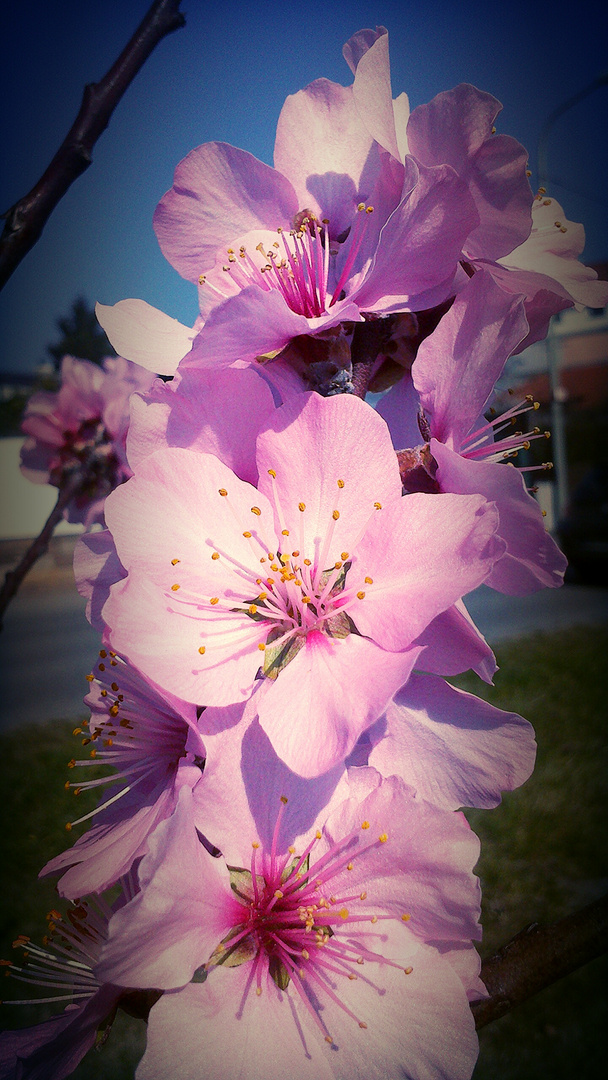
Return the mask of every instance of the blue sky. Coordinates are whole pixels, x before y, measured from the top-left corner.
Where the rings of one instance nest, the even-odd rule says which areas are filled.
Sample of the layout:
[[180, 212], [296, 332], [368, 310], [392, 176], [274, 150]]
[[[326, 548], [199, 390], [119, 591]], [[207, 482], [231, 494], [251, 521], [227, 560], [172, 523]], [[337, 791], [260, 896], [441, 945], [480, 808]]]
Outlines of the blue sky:
[[[29, 371], [44, 357], [46, 344], [56, 338], [55, 319], [68, 311], [77, 292], [106, 304], [135, 295], [190, 324], [196, 315], [195, 287], [182, 280], [161, 255], [151, 225], [155, 204], [171, 183], [175, 164], [195, 146], [212, 138], [234, 143], [271, 164], [275, 127], [284, 98], [320, 75], [348, 85], [352, 78], [340, 51], [345, 40], [361, 27], [383, 24], [389, 28], [394, 94], [407, 90], [412, 108], [464, 80], [498, 96], [504, 106], [497, 128], [518, 138], [528, 148], [534, 172], [539, 132], [552, 110], [608, 69], [608, 15], [605, 3], [535, 5], [517, 0], [488, 2], [367, 2], [360, 0], [250, 3], [185, 0], [186, 26], [161, 42], [125, 95], [94, 151], [93, 163], [56, 208], [38, 245], [28, 254], [0, 296], [0, 369]], [[115, 59], [147, 9], [146, 0], [29, 0], [27, 5], [4, 5], [0, 20], [4, 57], [0, 73], [0, 91], [4, 104], [0, 132], [6, 162], [0, 182], [0, 207], [3, 211], [29, 190], [43, 171], [75, 118], [84, 84], [99, 79]], [[584, 222], [587, 233], [586, 261], [608, 260], [608, 86], [603, 86], [562, 117], [553, 128], [549, 144], [550, 193], [561, 201], [569, 219]]]

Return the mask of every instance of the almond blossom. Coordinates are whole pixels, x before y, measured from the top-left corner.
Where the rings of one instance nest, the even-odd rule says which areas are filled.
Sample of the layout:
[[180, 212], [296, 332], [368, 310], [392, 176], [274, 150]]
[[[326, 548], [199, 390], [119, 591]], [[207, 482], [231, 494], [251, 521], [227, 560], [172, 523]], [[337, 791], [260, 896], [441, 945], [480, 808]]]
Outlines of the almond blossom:
[[68, 823], [68, 831], [85, 821], [93, 821], [93, 826], [77, 840], [73, 847], [50, 860], [41, 871], [41, 877], [63, 871], [57, 887], [60, 894], [72, 898], [104, 890], [129, 871], [133, 863], [146, 849], [147, 839], [158, 823], [173, 812], [181, 784], [195, 785], [200, 779], [206, 751], [198, 731], [195, 708], [159, 692], [144, 677], [115, 654], [102, 648], [93, 673], [88, 677], [91, 683], [90, 692], [84, 700], [92, 716], [74, 733], [82, 736], [84, 759], [72, 759], [67, 766], [79, 771], [90, 766], [107, 765], [113, 767], [110, 774], [90, 780], [67, 781], [65, 787], [77, 795], [84, 790], [110, 788], [110, 793], [95, 809]]
[[177, 448], [161, 449], [142, 460], [133, 479], [110, 498], [105, 514], [126, 576], [112, 585], [102, 612], [112, 647], [162, 687], [184, 700], [220, 707], [256, 695], [259, 719], [281, 758], [300, 775], [316, 776], [347, 756], [360, 734], [379, 716], [395, 690], [405, 682], [423, 648], [415, 643], [429, 623], [484, 580], [504, 546], [495, 540], [496, 510], [480, 496], [401, 496], [401, 478], [386, 425], [368, 405], [348, 395], [325, 399], [310, 392], [275, 410], [257, 442], [258, 488], [243, 482], [215, 456]]
[[517, 419], [533, 409], [533, 402], [523, 402], [491, 423], [482, 415], [507, 358], [528, 331], [522, 297], [510, 297], [483, 271], [471, 278], [433, 334], [421, 344], [410, 375], [379, 403], [379, 410], [390, 422], [396, 442], [412, 437], [414, 447], [424, 438], [433, 461], [430, 467], [437, 490], [465, 493], [479, 492], [495, 504], [500, 515], [498, 534], [506, 544], [503, 556], [495, 564], [485, 583], [499, 591], [522, 596], [546, 586], [556, 587], [562, 584], [566, 560], [545, 528], [539, 505], [527, 491], [521, 473], [510, 465], [511, 455], [534, 439], [545, 435], [540, 430], [518, 431], [512, 428]]
[[[274, 828], [268, 845], [241, 831], [228, 818], [214, 840], [239, 852], [235, 865], [211, 858], [198, 839], [192, 821], [191, 794], [184, 788], [175, 816], [157, 829], [152, 849], [139, 868], [141, 892], [114, 917], [97, 976], [144, 987], [154, 985], [167, 991], [150, 1013], [148, 1047], [137, 1074], [144, 1079], [173, 1074], [185, 1080], [200, 1075], [201, 1061], [209, 1079], [242, 1074], [254, 1080], [280, 1080], [288, 1062], [290, 1077], [363, 1078], [381, 1076], [469, 1078], [478, 1051], [468, 999], [485, 993], [478, 979], [479, 962], [470, 940], [478, 936], [478, 885], [472, 873], [479, 845], [462, 816], [446, 813], [416, 801], [397, 778], [383, 781], [373, 769], [352, 770], [343, 798], [321, 812], [311, 828], [287, 847], [281, 839], [281, 822], [290, 805], [289, 795], [275, 796], [272, 782], [263, 801], [274, 805]], [[127, 947], [134, 935], [142, 943], [136, 951]]]
[[64, 512], [69, 521], [89, 524], [103, 519], [103, 504], [107, 494], [131, 475], [125, 452], [130, 396], [135, 390], [147, 390], [154, 380], [151, 374], [121, 357], [107, 358], [102, 366], [67, 356], [62, 360], [61, 375], [62, 384], [58, 392], [39, 391], [29, 399], [21, 426], [27, 437], [21, 451], [21, 469], [26, 477], [36, 483], [46, 483], [61, 488], [72, 475], [80, 471], [82, 478], [76, 493]]

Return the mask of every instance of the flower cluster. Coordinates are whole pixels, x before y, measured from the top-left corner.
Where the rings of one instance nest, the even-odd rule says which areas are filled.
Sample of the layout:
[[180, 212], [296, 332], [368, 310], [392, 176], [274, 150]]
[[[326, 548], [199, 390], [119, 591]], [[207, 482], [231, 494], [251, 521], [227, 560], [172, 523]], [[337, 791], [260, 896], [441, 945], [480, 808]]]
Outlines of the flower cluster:
[[[486, 995], [479, 977], [479, 884], [473, 872], [480, 847], [459, 808], [494, 806], [533, 771], [535, 743], [529, 723], [449, 684], [449, 677], [470, 669], [491, 682], [495, 656], [467, 613], [463, 598], [481, 583], [518, 596], [561, 583], [565, 563], [513, 461], [537, 430], [514, 431], [510, 421], [535, 409], [527, 400], [496, 421], [483, 414], [508, 357], [545, 332], [551, 315], [572, 303], [604, 304], [607, 289], [579, 261], [581, 234], [551, 201], [530, 192], [524, 148], [492, 126], [501, 105], [472, 86], [459, 86], [410, 113], [406, 96], [391, 100], [387, 33], [383, 28], [356, 33], [343, 50], [355, 78], [347, 88], [321, 79], [287, 99], [279, 119], [273, 169], [234, 147], [212, 142], [189, 153], [155, 212], [155, 229], [166, 258], [199, 289], [201, 315], [192, 329], [133, 299], [97, 311], [114, 347], [147, 370], [173, 377], [133, 396], [126, 454], [132, 476], [105, 499], [105, 529], [83, 536], [75, 560], [76, 580], [102, 644], [86, 701], [92, 713], [67, 788], [116, 785], [91, 815], [91, 829], [45, 866], [72, 903], [123, 883], [79, 975], [86, 999], [49, 1027], [0, 1040], [0, 1078], [33, 1075], [48, 1047], [48, 1077], [59, 1080], [70, 1072], [55, 1046], [72, 1038], [71, 1069], [115, 1004], [136, 999], [150, 1004], [148, 1046], [137, 1072], [139, 1080], [247, 1079], [470, 1078], [478, 1051], [470, 1002]], [[368, 388], [390, 387], [376, 410], [365, 398]], [[112, 767], [110, 775], [86, 780], [91, 762]]]
[[39, 391], [29, 399], [21, 426], [26, 437], [21, 454], [21, 470], [32, 482], [53, 485], [61, 491], [71, 479], [75, 490], [63, 511], [69, 521], [90, 525], [103, 520], [103, 507], [106, 495], [132, 475], [126, 458], [126, 438], [129, 421], [129, 404], [132, 392], [149, 390], [154, 376], [122, 357], [107, 357], [101, 366], [90, 361], [64, 356], [61, 367], [61, 386], [58, 392]]

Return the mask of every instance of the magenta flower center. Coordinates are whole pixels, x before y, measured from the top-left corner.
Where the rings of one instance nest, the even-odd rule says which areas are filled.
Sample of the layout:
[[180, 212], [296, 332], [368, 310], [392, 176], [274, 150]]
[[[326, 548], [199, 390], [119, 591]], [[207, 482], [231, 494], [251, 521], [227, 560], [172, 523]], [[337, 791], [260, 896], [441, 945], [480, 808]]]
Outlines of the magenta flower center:
[[[292, 311], [310, 318], [321, 316], [339, 300], [361, 246], [373, 207], [359, 202], [355, 222], [342, 242], [331, 239], [328, 218], [320, 222], [311, 210], [300, 211], [296, 216], [293, 229], [287, 232], [281, 228], [276, 229], [276, 239], [265, 245], [261, 240], [252, 252], [244, 245], [226, 248], [227, 261], [221, 268], [239, 290], [255, 284], [264, 291], [278, 290]], [[223, 300], [228, 294], [210, 283], [205, 275], [200, 275], [199, 283]], [[339, 275], [335, 272], [335, 261], [342, 244], [348, 244], [348, 253]]]
[[[361, 832], [369, 836], [370, 824], [367, 820], [311, 863], [312, 852], [323, 836], [319, 830], [299, 857], [292, 846], [285, 855], [278, 856], [276, 849], [281, 819], [287, 799], [283, 796], [269, 853], [260, 852], [260, 843], [254, 841], [250, 870], [231, 868], [231, 886], [244, 910], [242, 917], [236, 904], [234, 928], [217, 947], [205, 968], [205, 976], [214, 965], [236, 966], [247, 961], [253, 962], [246, 989], [261, 994], [265, 972], [283, 991], [291, 983], [329, 1043], [334, 1042], [323, 1020], [311, 1002], [310, 993], [326, 995], [362, 1028], [368, 1027], [348, 1006], [343, 997], [348, 982], [360, 977], [362, 964], [370, 962], [398, 967], [408, 975], [413, 968], [404, 968], [367, 947], [351, 928], [357, 923], [360, 935], [365, 926], [393, 916], [372, 914], [365, 890], [349, 887], [348, 876], [360, 856], [374, 848], [380, 848], [389, 840], [386, 832], [361, 843]], [[409, 922], [410, 914], [402, 914], [402, 921]]]

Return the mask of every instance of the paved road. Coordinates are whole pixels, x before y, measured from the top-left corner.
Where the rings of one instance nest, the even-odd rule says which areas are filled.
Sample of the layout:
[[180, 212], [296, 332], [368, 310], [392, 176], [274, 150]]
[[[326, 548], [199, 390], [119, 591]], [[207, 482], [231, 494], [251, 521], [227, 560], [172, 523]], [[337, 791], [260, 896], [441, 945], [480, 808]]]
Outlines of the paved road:
[[[84, 676], [90, 671], [99, 646], [99, 638], [86, 621], [83, 601], [75, 591], [69, 560], [64, 556], [57, 566], [47, 555], [46, 562], [35, 568], [6, 613], [4, 629], [0, 637], [0, 730], [17, 727], [31, 720], [65, 717], [75, 718], [84, 713], [82, 699], [88, 689]], [[608, 589], [568, 585], [559, 590], [549, 590], [524, 598], [506, 597], [483, 586], [470, 596], [468, 603], [472, 615], [491, 645], [539, 630], [549, 631], [578, 625], [585, 626], [608, 623]]]

